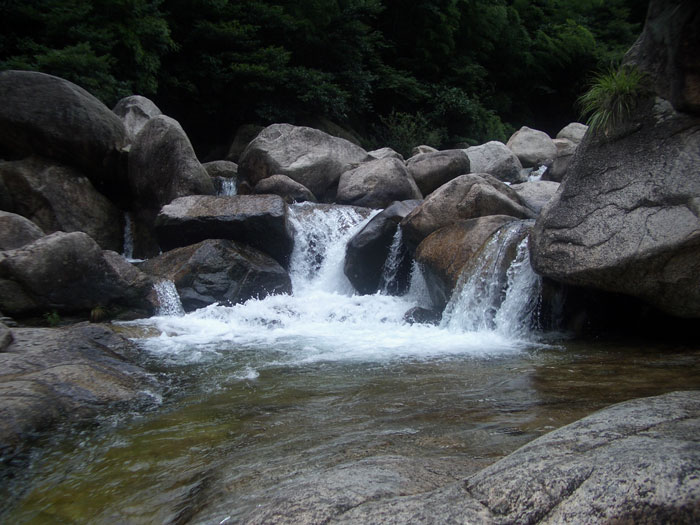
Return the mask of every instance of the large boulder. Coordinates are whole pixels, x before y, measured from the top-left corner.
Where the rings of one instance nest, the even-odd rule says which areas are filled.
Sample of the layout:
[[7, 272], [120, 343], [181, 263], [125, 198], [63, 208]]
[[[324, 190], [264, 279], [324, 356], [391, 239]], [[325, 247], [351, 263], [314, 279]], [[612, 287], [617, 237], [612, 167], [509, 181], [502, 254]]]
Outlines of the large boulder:
[[558, 138], [553, 140], [554, 143], [557, 148], [557, 155], [551, 167], [547, 169], [542, 178], [542, 179], [557, 182], [561, 182], [566, 174], [577, 148], [578, 144], [569, 139], [563, 138]]
[[84, 232], [56, 232], [17, 249], [0, 252], [0, 311], [9, 315], [43, 314], [55, 310], [58, 314], [89, 311], [96, 307], [135, 311], [148, 315], [154, 308], [147, 298], [152, 286], [152, 281], [115, 252], [105, 252]]
[[507, 143], [507, 147], [511, 149], [525, 168], [552, 164], [557, 155], [557, 150], [556, 146], [549, 135], [544, 132], [523, 126], [510, 137]]
[[577, 153], [557, 195], [542, 212], [534, 229], [531, 250], [533, 267], [538, 273], [561, 282], [636, 296], [671, 314], [683, 317], [700, 317], [700, 179], [696, 168], [700, 165], [700, 119], [675, 111], [667, 101], [659, 98], [641, 104], [628, 125], [635, 131], [610, 140], [600, 134], [587, 134]]
[[316, 198], [309, 189], [285, 175], [273, 175], [258, 182], [254, 189], [254, 194], [271, 194], [280, 196], [286, 203], [291, 204], [295, 202], [316, 202]]
[[34, 223], [23, 216], [8, 212], [0, 211], [0, 251], [5, 250], [10, 250], [21, 247], [34, 241], [44, 236], [44, 232]]
[[650, 0], [644, 30], [637, 41], [626, 55], [623, 64], [634, 64], [647, 73], [655, 92], [664, 99], [669, 100], [676, 110], [700, 114], [700, 25], [700, 5], [692, 0]]
[[413, 178], [408, 171], [404, 162], [395, 158], [387, 158], [371, 161], [363, 164], [356, 168], [343, 173], [340, 178], [336, 200], [338, 203], [371, 208], [385, 208], [394, 201], [422, 199], [422, 195]]
[[238, 172], [238, 165], [233, 162], [225, 160], [218, 160], [205, 163], [202, 165], [210, 176], [211, 178], [218, 177], [234, 179], [237, 178]]
[[[414, 200], [394, 203], [372, 218], [347, 244], [344, 266], [344, 272], [356, 290], [362, 294], [368, 294], [375, 293], [380, 287], [385, 264], [400, 221], [418, 205], [421, 201]], [[403, 291], [408, 283], [411, 265], [411, 259], [402, 243], [399, 249], [394, 291], [398, 292]]]
[[421, 266], [433, 304], [439, 308], [443, 308], [451, 296], [465, 266], [491, 236], [505, 225], [518, 219], [504, 215], [492, 215], [468, 220], [461, 220], [435, 231], [422, 241], [416, 250], [415, 259]]
[[470, 147], [464, 150], [469, 159], [471, 171], [475, 173], [489, 173], [499, 180], [506, 182], [521, 182], [523, 167], [517, 156], [504, 143], [497, 141], [491, 141], [481, 145]]
[[100, 101], [78, 86], [61, 78], [36, 72], [7, 70], [0, 73], [0, 151], [4, 151], [12, 159], [34, 154], [54, 159], [79, 168], [101, 191], [122, 193], [124, 188], [123, 152], [128, 143], [128, 137], [121, 120]]
[[388, 147], [378, 149], [368, 152], [368, 155], [376, 159], [393, 158], [403, 161], [405, 161], [403, 155]]
[[274, 124], [264, 129], [246, 148], [239, 160], [239, 175], [254, 187], [260, 181], [273, 175], [281, 174], [289, 177], [309, 189], [319, 201], [329, 201], [335, 198], [338, 181], [342, 173], [361, 163], [371, 159], [364, 149], [344, 139], [334, 137], [316, 129], [294, 126], [287, 124]]
[[146, 273], [172, 281], [176, 287], [184, 309], [190, 311], [215, 303], [221, 303], [226, 305], [240, 303], [252, 298], [284, 293], [291, 294], [292, 290], [289, 275], [274, 259], [258, 250], [234, 241], [218, 239], [203, 241], [193, 245], [174, 249], [142, 264], [139, 268]]
[[428, 196], [422, 204], [411, 212], [401, 223], [405, 242], [413, 249], [431, 233], [460, 219], [468, 219], [491, 215], [507, 215], [518, 218], [534, 218], [534, 214], [523, 206], [517, 193], [505, 184], [488, 174], [469, 174], [457, 177]]
[[449, 181], [459, 176], [470, 172], [470, 160], [463, 150], [457, 149], [418, 154], [407, 160], [406, 165], [409, 172], [415, 181], [422, 194], [426, 196]]
[[140, 132], [136, 137], [129, 154], [129, 182], [138, 208], [157, 210], [164, 205], [179, 197], [190, 195], [212, 195], [216, 192], [211, 178], [199, 162], [190, 141], [179, 123], [171, 118], [163, 115], [158, 115], [148, 120]]
[[153, 403], [158, 387], [151, 374], [130, 362], [138, 353], [133, 344], [104, 325], [79, 324], [66, 328], [12, 328], [13, 340], [0, 354], [0, 455], [6, 458], [28, 444], [37, 434], [60, 422], [76, 422], [104, 411], [116, 403]]
[[123, 123], [128, 136], [132, 142], [134, 139], [149, 120], [154, 117], [162, 114], [162, 111], [148, 98], [138, 95], [132, 95], [119, 100], [112, 111], [120, 118]]
[[123, 221], [122, 212], [109, 200], [95, 189], [89, 180], [73, 168], [36, 158], [29, 158], [20, 161], [8, 162], [0, 162], [0, 176], [12, 197], [13, 207], [12, 211], [31, 220], [47, 233], [58, 231], [72, 232], [83, 231], [91, 237], [104, 249], [121, 251], [123, 247]]
[[570, 141], [577, 145], [583, 140], [583, 138], [588, 130], [588, 126], [584, 124], [576, 122], [572, 122], [567, 125], [558, 132], [555, 139], [565, 139]]
[[225, 239], [239, 241], [266, 252], [286, 268], [293, 248], [293, 238], [288, 222], [288, 214], [287, 207], [281, 197], [274, 195], [238, 195], [227, 197], [201, 196], [182, 197], [163, 207], [156, 221], [156, 231], [159, 243], [164, 251], [210, 239]]
[[544, 207], [555, 195], [559, 188], [560, 184], [552, 181], [533, 181], [535, 180], [513, 185], [510, 187], [517, 193], [520, 198], [522, 203], [535, 214], [539, 214]]

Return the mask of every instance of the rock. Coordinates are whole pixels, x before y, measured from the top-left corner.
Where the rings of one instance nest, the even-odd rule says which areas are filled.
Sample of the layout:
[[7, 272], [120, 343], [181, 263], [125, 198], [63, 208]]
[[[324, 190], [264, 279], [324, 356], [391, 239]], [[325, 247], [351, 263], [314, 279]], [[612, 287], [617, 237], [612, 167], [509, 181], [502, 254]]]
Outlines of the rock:
[[340, 178], [336, 200], [338, 203], [373, 208], [385, 208], [391, 203], [395, 201], [422, 199], [422, 196], [413, 178], [408, 171], [404, 163], [396, 158], [386, 158], [367, 162], [356, 168], [343, 173]]
[[205, 163], [202, 165], [208, 173], [210, 177], [237, 178], [238, 172], [238, 165], [233, 162], [225, 160], [218, 160]]
[[266, 128], [250, 143], [241, 156], [239, 162], [239, 175], [253, 186], [265, 178], [279, 174], [285, 175], [309, 189], [319, 201], [330, 201], [335, 197], [338, 181], [342, 173], [367, 160], [371, 160], [366, 151], [350, 142], [311, 128], [294, 126], [287, 124], [274, 124]]
[[12, 213], [0, 211], [0, 250], [10, 250], [21, 247], [34, 241], [44, 236], [44, 232], [31, 221], [19, 215]]
[[187, 136], [177, 121], [163, 115], [158, 115], [148, 120], [135, 139], [129, 154], [129, 182], [135, 198], [137, 208], [142, 208], [156, 211], [176, 198], [191, 195], [214, 195], [215, 188], [207, 172], [199, 162]]
[[566, 174], [578, 144], [568, 139], [558, 139], [553, 140], [557, 148], [557, 155], [550, 169], [546, 170], [541, 180], [546, 180], [556, 182], [561, 182]]
[[0, 149], [8, 150], [17, 158], [33, 154], [54, 159], [80, 169], [99, 190], [109, 195], [114, 193], [122, 194], [125, 186], [125, 174], [123, 168], [123, 151], [128, 143], [127, 134], [120, 119], [97, 99], [78, 86], [61, 78], [36, 72], [7, 70], [0, 73], [0, 98], [3, 102], [0, 108]]
[[14, 339], [11, 329], [7, 327], [4, 323], [0, 322], [0, 352], [4, 352], [7, 347], [11, 344]]
[[508, 186], [487, 174], [468, 174], [456, 178], [441, 187], [426, 198], [423, 203], [402, 220], [401, 225], [405, 241], [411, 249], [415, 249], [429, 234], [460, 219], [468, 219], [491, 215], [507, 215], [518, 218], [534, 218], [534, 214], [522, 205], [516, 192]]
[[415, 156], [428, 153], [435, 153], [439, 151], [435, 148], [427, 145], [420, 145], [413, 148], [411, 154], [413, 156]]
[[[347, 245], [344, 266], [344, 272], [356, 290], [361, 294], [372, 294], [379, 290], [384, 266], [388, 256], [399, 222], [412, 210], [419, 205], [420, 201], [414, 201], [395, 202], [370, 220], [367, 225], [350, 240]], [[400, 262], [397, 274], [396, 292], [401, 293], [407, 287], [410, 277], [411, 259], [404, 247], [400, 254]]]
[[470, 170], [475, 173], [488, 173], [503, 182], [521, 182], [523, 166], [518, 158], [503, 142], [491, 141], [481, 145], [470, 147], [464, 150], [468, 157], [470, 162]]
[[112, 111], [120, 118], [123, 123], [128, 136], [132, 142], [134, 139], [149, 120], [154, 117], [162, 114], [161, 110], [149, 99], [145, 97], [136, 95], [123, 98], [117, 102]]
[[700, 519], [700, 486], [696, 474], [700, 466], [700, 398], [699, 392], [678, 392], [662, 396], [630, 401], [610, 407], [535, 440], [503, 459], [466, 480], [465, 491], [498, 515], [502, 523], [694, 523]]
[[649, 4], [645, 26], [638, 40], [628, 52], [623, 61], [623, 65], [635, 65], [648, 74], [648, 81], [657, 95], [670, 101], [676, 110], [700, 114], [700, 108], [700, 45], [700, 5], [692, 1], [652, 0]]
[[438, 325], [442, 316], [442, 312], [439, 310], [420, 307], [416, 306], [407, 311], [404, 315], [404, 321], [409, 324], [425, 324]]
[[274, 195], [237, 195], [228, 197], [200, 196], [182, 197], [163, 207], [156, 221], [156, 234], [163, 250], [168, 250], [197, 243], [208, 239], [225, 239], [239, 241], [266, 252], [286, 268], [293, 246], [293, 239], [288, 223], [287, 207], [281, 197]]
[[635, 131], [611, 141], [598, 135], [586, 135], [556, 196], [544, 209], [537, 222], [530, 247], [533, 266], [538, 273], [560, 282], [630, 295], [640, 298], [670, 314], [689, 318], [700, 317], [700, 180], [697, 176], [697, 167], [700, 163], [700, 120], [687, 114], [677, 113], [663, 98], [640, 105], [630, 120]]
[[47, 233], [58, 231], [72, 232], [77, 231], [85, 232], [91, 237], [104, 249], [121, 251], [123, 246], [123, 223], [122, 212], [104, 196], [95, 189], [89, 180], [73, 168], [37, 158], [30, 158], [19, 161], [0, 163], [0, 175], [12, 196], [14, 212], [28, 218]]
[[504, 215], [492, 215], [468, 220], [461, 220], [437, 230], [424, 239], [416, 249], [415, 258], [422, 268], [432, 302], [441, 309], [446, 304], [455, 288], [465, 266], [492, 235], [505, 225], [518, 219]]
[[401, 161], [405, 161], [404, 156], [389, 147], [385, 147], [379, 149], [368, 152], [368, 155], [376, 159], [395, 158]]
[[254, 191], [257, 194], [272, 194], [280, 196], [287, 204], [291, 204], [295, 202], [316, 202], [316, 199], [309, 189], [285, 175], [273, 175], [262, 180], [255, 186]]
[[106, 326], [85, 323], [62, 329], [48, 328], [13, 328], [14, 340], [0, 355], [0, 455], [6, 457], [26, 445], [39, 431], [43, 431], [60, 422], [74, 422], [97, 414], [115, 403], [151, 403], [155, 400], [148, 391], [159, 391], [150, 373], [129, 362], [138, 351], [127, 339], [116, 334]]
[[237, 163], [242, 153], [248, 145], [265, 127], [251, 124], [246, 124], [241, 126], [237, 129], [233, 140], [226, 155], [226, 160], [227, 160]]
[[551, 200], [559, 188], [560, 184], [556, 182], [539, 180], [541, 181], [530, 181], [510, 186], [518, 195], [522, 203], [535, 214], [538, 215], [546, 204]]
[[535, 168], [541, 165], [551, 165], [558, 154], [556, 146], [550, 137], [546, 133], [523, 126], [511, 136], [507, 143], [507, 147], [511, 149], [525, 168], [531, 167]]
[[142, 264], [139, 268], [146, 273], [173, 281], [176, 287], [184, 309], [190, 311], [215, 303], [227, 305], [240, 303], [255, 297], [263, 298], [275, 294], [291, 294], [292, 290], [289, 275], [276, 261], [269, 256], [255, 249], [234, 241], [217, 239], [203, 241], [193, 245], [174, 249]]
[[556, 139], [567, 139], [577, 145], [582, 141], [584, 136], [588, 129], [587, 125], [576, 122], [572, 122], [564, 127], [556, 134]]
[[423, 195], [426, 196], [449, 181], [459, 176], [470, 172], [470, 160], [463, 150], [447, 150], [435, 152], [419, 154], [410, 158], [406, 163], [407, 168]]
[[149, 279], [117, 254], [103, 251], [87, 234], [80, 232], [67, 233], [56, 232], [17, 249], [0, 252], [0, 308], [4, 314], [16, 315], [42, 314], [54, 310], [61, 314], [88, 311], [98, 306], [107, 308], [136, 310], [147, 316], [153, 309], [147, 298], [152, 286]]

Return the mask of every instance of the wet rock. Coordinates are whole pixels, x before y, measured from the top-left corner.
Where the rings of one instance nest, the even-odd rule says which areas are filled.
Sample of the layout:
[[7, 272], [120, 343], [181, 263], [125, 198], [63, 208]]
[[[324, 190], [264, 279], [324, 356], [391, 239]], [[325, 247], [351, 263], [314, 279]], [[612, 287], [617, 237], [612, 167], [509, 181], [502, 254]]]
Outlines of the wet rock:
[[459, 176], [470, 172], [470, 161], [464, 150], [456, 149], [419, 154], [412, 157], [406, 161], [406, 166], [409, 172], [415, 181], [423, 196], [427, 196], [438, 188]]
[[405, 240], [410, 249], [414, 249], [431, 233], [462, 219], [468, 219], [491, 215], [507, 215], [518, 218], [533, 218], [534, 214], [520, 203], [520, 199], [516, 192], [502, 182], [487, 174], [468, 174], [456, 178], [444, 185], [427, 197], [423, 203], [402, 220], [401, 224]]
[[519, 184], [515, 184], [510, 187], [517, 193], [520, 198], [522, 203], [535, 214], [539, 214], [543, 208], [553, 197], [559, 188], [560, 183], [549, 181], [529, 181]]
[[44, 236], [44, 233], [36, 224], [22, 216], [12, 213], [0, 211], [0, 250], [10, 250], [21, 247], [34, 241]]
[[47, 233], [62, 231], [68, 232], [81, 231], [86, 233], [91, 237], [104, 249], [121, 251], [123, 244], [122, 214], [115, 205], [95, 189], [89, 180], [73, 168], [37, 158], [30, 158], [19, 161], [0, 163], [0, 175], [8, 191], [12, 196], [14, 212], [28, 218]]
[[439, 310], [425, 308], [416, 306], [407, 311], [404, 315], [404, 321], [409, 324], [428, 324], [435, 325], [439, 324], [443, 313]]
[[470, 161], [470, 171], [476, 173], [488, 173], [503, 182], [521, 182], [523, 166], [518, 158], [503, 142], [491, 141], [481, 145], [470, 147], [464, 150]]
[[385, 208], [394, 201], [417, 199], [422, 199], [422, 195], [413, 178], [402, 161], [395, 158], [386, 158], [367, 162], [342, 174], [340, 178], [336, 200], [338, 203], [373, 208]]
[[116, 253], [103, 251], [87, 234], [80, 232], [67, 233], [56, 232], [17, 249], [0, 252], [0, 308], [5, 314], [14, 315], [42, 314], [55, 310], [58, 314], [88, 311], [98, 306], [106, 308], [136, 310], [147, 316], [153, 308], [146, 298], [152, 286], [150, 280]]
[[123, 164], [123, 152], [128, 143], [127, 133], [120, 119], [97, 99], [78, 86], [61, 78], [36, 72], [7, 70], [0, 73], [0, 98], [3, 102], [0, 108], [0, 149], [6, 150], [14, 159], [34, 154], [52, 159], [79, 168], [99, 190], [109, 195], [123, 193], [126, 179]]
[[379, 149], [368, 152], [368, 155], [376, 159], [395, 158], [401, 161], [405, 161], [404, 156], [389, 147], [385, 147]]
[[60, 422], [75, 422], [95, 415], [116, 403], [153, 402], [151, 391], [157, 391], [158, 387], [150, 374], [130, 362], [138, 352], [130, 342], [103, 325], [80, 324], [65, 329], [39, 328], [16, 328], [12, 329], [14, 340], [0, 354], [0, 454], [6, 457], [26, 445], [37, 432], [43, 431]]
[[7, 326], [4, 323], [0, 322], [0, 352], [2, 352], [11, 344], [14, 339], [11, 329]]
[[293, 248], [293, 239], [288, 223], [287, 207], [281, 197], [274, 195], [238, 195], [226, 197], [202, 196], [182, 197], [163, 207], [156, 221], [156, 231], [161, 248], [167, 250], [196, 243], [208, 239], [225, 239], [239, 241], [266, 252], [286, 267]]
[[[362, 294], [368, 294], [375, 293], [379, 288], [383, 270], [386, 261], [399, 223], [410, 211], [420, 204], [420, 201], [413, 200], [394, 203], [372, 218], [367, 225], [348, 242], [344, 266], [344, 272], [357, 291]], [[411, 258], [404, 247], [399, 254], [400, 261], [397, 273], [396, 292], [404, 291], [410, 278]]]
[[240, 303], [255, 297], [263, 298], [269, 295], [286, 293], [291, 294], [292, 290], [289, 275], [274, 259], [258, 250], [233, 241], [217, 239], [203, 241], [194, 245], [174, 249], [144, 263], [139, 267], [143, 272], [173, 281], [176, 287], [184, 309], [190, 311], [215, 303], [227, 305]]
[[238, 174], [238, 165], [233, 162], [225, 160], [216, 160], [218, 161], [213, 161], [202, 164], [202, 165], [210, 176], [211, 177], [236, 178]]
[[316, 202], [316, 198], [310, 190], [301, 184], [284, 175], [273, 175], [262, 180], [255, 186], [254, 191], [257, 194], [273, 194], [282, 197], [285, 202], [289, 204], [296, 202]]
[[700, 158], [700, 119], [677, 112], [663, 98], [643, 103], [628, 124], [637, 131], [609, 140], [601, 134], [587, 134], [576, 155], [559, 191], [542, 212], [533, 232], [531, 254], [534, 271], [560, 282], [631, 295], [642, 299], [670, 314], [682, 317], [700, 317], [700, 179], [696, 176]]
[[246, 148], [239, 160], [239, 175], [253, 186], [265, 178], [278, 174], [285, 175], [309, 189], [319, 201], [330, 201], [335, 197], [338, 181], [342, 173], [361, 163], [371, 159], [365, 150], [347, 140], [335, 137], [315, 129], [284, 124], [274, 124], [264, 129]]
[[162, 114], [161, 110], [148, 98], [138, 95], [134, 95], [123, 98], [117, 102], [112, 111], [121, 119], [130, 140], [133, 141], [134, 139], [149, 120], [154, 117]]
[[564, 127], [556, 134], [556, 139], [567, 139], [577, 145], [582, 141], [584, 136], [588, 129], [587, 125], [576, 122], [572, 122]]
[[558, 154], [556, 146], [550, 137], [546, 133], [523, 126], [511, 136], [507, 143], [507, 145], [519, 159], [524, 168], [537, 167], [541, 165], [551, 165]]
[[422, 268], [433, 304], [442, 307], [446, 304], [455, 288], [465, 266], [479, 251], [483, 244], [496, 232], [505, 225], [518, 219], [503, 215], [493, 215], [467, 220], [461, 220], [437, 230], [424, 239], [417, 248], [415, 258]]

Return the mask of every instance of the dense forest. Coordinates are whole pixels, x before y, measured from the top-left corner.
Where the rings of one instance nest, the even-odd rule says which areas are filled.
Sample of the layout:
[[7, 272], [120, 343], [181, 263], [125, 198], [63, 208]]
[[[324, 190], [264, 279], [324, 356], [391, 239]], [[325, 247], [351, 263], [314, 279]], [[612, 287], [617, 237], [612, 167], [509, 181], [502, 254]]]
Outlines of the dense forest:
[[525, 124], [552, 132], [579, 116], [575, 104], [594, 72], [615, 66], [641, 30], [648, 1], [642, 0], [5, 0], [0, 3], [0, 69], [32, 69], [58, 75], [81, 85], [111, 106], [121, 97], [138, 93], [153, 99], [163, 111], [179, 120], [192, 137], [201, 156], [207, 157], [215, 145], [224, 146], [240, 124], [284, 122], [303, 124], [332, 121], [353, 132], [366, 146], [391, 145], [400, 150], [410, 141], [442, 146], [506, 139], [514, 127]]

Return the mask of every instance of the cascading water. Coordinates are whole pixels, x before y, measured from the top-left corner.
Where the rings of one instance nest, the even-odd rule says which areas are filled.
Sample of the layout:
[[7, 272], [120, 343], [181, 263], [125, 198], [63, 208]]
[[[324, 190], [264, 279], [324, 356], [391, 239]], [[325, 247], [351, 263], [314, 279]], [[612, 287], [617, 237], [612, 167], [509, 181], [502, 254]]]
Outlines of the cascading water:
[[154, 284], [154, 290], [155, 290], [159, 305], [157, 315], [162, 316], [181, 316], [185, 313], [178, 293], [174, 283], [169, 280], [163, 280]]
[[128, 260], [133, 260], [133, 240], [132, 223], [131, 216], [129, 212], [124, 212], [124, 228], [123, 251], [123, 256]]
[[402, 233], [401, 227], [398, 226], [390, 247], [388, 256], [382, 270], [379, 289], [385, 294], [391, 293], [392, 288], [396, 288], [396, 281], [401, 263]]
[[[459, 316], [470, 315], [465, 308], [452, 303], [448, 314], [451, 319], [441, 326], [408, 323], [403, 319], [406, 312], [416, 306], [430, 308], [429, 295], [419, 267], [414, 263], [409, 292], [400, 297], [383, 294], [357, 295], [343, 271], [345, 251], [348, 242], [376, 213], [347, 206], [304, 204], [290, 206], [290, 221], [295, 231], [295, 245], [289, 268], [294, 294], [270, 296], [231, 306], [212, 305], [179, 317], [159, 317], [139, 322], [155, 326], [162, 331], [161, 337], [143, 341], [143, 345], [156, 353], [167, 353], [170, 357], [187, 359], [216, 359], [222, 352], [247, 350], [255, 354], [254, 362], [246, 363], [246, 369], [253, 370], [276, 363], [304, 363], [328, 361], [384, 361], [403, 358], [427, 358], [449, 355], [494, 355], [517, 351], [532, 343], [525, 340], [523, 331], [498, 328], [494, 321], [497, 309], [489, 313], [490, 322], [477, 323], [461, 320]], [[516, 262], [518, 270], [513, 272], [511, 290], [520, 285], [521, 273], [532, 272], [524, 261]], [[509, 321], [505, 319], [498, 324], [505, 326]]]
[[234, 178], [220, 177], [220, 187], [218, 192], [217, 192], [219, 196], [233, 196], [237, 194], [237, 180]]

